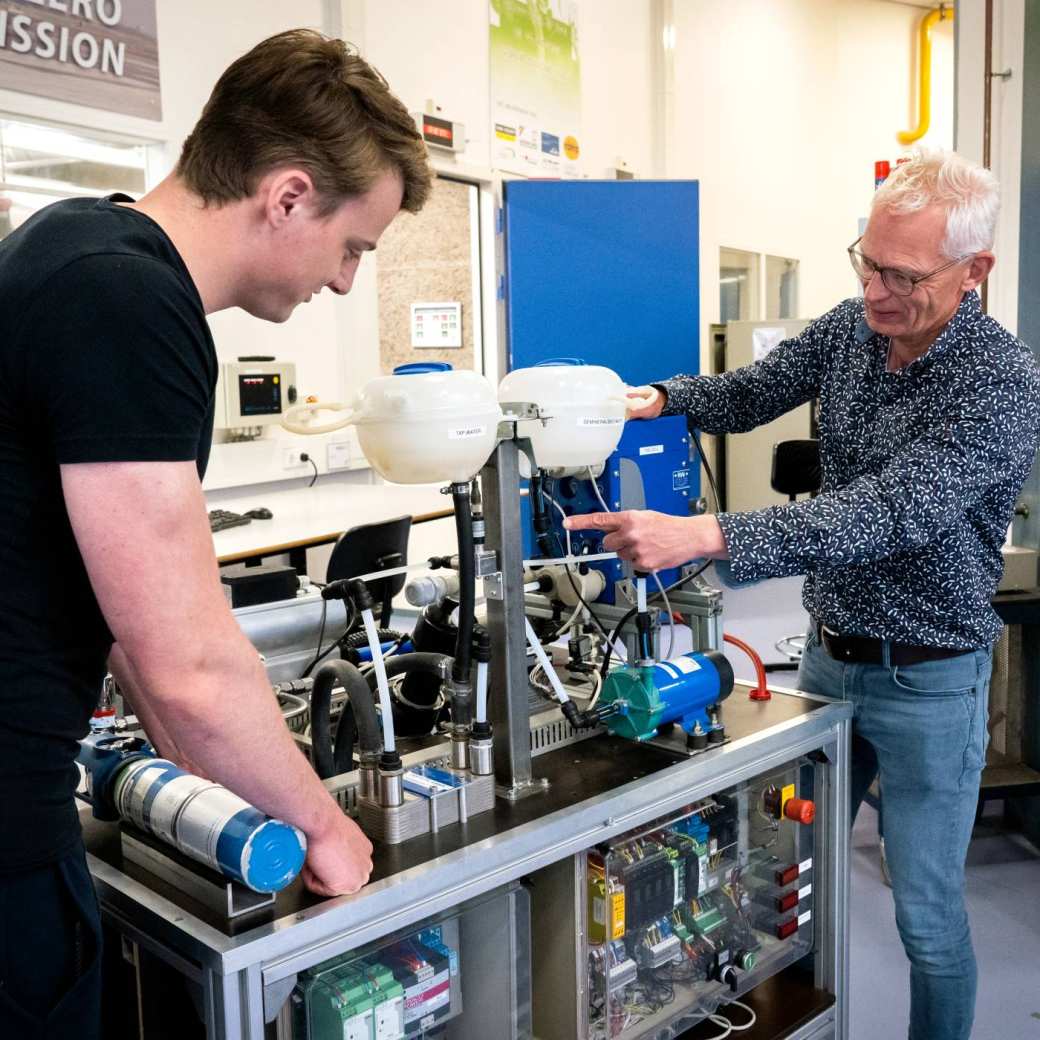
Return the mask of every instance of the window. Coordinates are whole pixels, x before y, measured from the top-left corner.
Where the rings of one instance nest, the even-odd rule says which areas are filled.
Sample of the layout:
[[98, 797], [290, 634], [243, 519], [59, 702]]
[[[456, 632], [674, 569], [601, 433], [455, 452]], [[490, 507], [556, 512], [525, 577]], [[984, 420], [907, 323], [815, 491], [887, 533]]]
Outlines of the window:
[[798, 303], [797, 295], [798, 283], [798, 260], [766, 255], [765, 260], [766, 286], [765, 320], [792, 319], [797, 317]]
[[758, 289], [759, 254], [726, 248], [720, 248], [720, 322], [725, 322], [737, 320], [754, 320], [759, 318]]
[[0, 239], [41, 208], [61, 199], [77, 196], [99, 196], [121, 191], [136, 197], [145, 192], [150, 183], [149, 162], [157, 146], [149, 142], [121, 139], [89, 131], [5, 118], [0, 118]]

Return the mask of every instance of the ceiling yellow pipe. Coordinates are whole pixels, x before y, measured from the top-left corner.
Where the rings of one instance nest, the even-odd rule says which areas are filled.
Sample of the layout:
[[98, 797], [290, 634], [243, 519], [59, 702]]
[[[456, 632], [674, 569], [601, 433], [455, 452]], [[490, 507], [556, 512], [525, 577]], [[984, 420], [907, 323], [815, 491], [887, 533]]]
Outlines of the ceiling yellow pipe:
[[954, 19], [954, 11], [944, 4], [923, 16], [920, 26], [919, 59], [919, 118], [917, 127], [911, 131], [902, 131], [897, 134], [898, 141], [904, 145], [909, 145], [923, 137], [929, 130], [931, 114], [932, 30], [938, 22]]

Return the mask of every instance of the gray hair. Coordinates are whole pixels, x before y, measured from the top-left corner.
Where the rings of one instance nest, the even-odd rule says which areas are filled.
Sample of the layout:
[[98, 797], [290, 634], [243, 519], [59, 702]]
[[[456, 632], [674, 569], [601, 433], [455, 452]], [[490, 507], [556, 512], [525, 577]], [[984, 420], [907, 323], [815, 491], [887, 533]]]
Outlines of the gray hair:
[[953, 260], [992, 248], [999, 209], [999, 183], [991, 171], [953, 152], [938, 150], [920, 150], [908, 161], [897, 166], [873, 196], [872, 210], [882, 208], [898, 213], [912, 213], [934, 204], [944, 205], [947, 213], [946, 234], [941, 249], [947, 258]]

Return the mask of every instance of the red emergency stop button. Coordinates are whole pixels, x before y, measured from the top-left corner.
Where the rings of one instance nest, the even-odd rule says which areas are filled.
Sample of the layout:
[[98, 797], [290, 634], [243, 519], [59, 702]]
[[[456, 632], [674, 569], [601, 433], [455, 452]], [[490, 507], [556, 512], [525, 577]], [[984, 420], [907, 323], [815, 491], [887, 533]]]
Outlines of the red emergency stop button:
[[811, 824], [815, 817], [815, 806], [814, 801], [793, 797], [786, 800], [783, 811], [785, 817], [801, 824]]

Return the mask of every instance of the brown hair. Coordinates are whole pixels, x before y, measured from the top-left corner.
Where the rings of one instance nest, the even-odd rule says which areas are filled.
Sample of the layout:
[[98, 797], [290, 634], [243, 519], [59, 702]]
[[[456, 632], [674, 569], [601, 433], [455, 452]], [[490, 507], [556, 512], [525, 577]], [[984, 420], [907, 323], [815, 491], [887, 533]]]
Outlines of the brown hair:
[[308, 171], [322, 199], [322, 215], [330, 213], [345, 199], [368, 191], [382, 172], [396, 169], [403, 180], [402, 209], [417, 213], [428, 198], [431, 176], [424, 143], [403, 103], [391, 93], [385, 78], [341, 40], [327, 38], [314, 30], [295, 29], [272, 36], [235, 61], [220, 77], [196, 126], [185, 141], [176, 171], [188, 187], [207, 203], [221, 204], [248, 197], [266, 171], [293, 163]]

